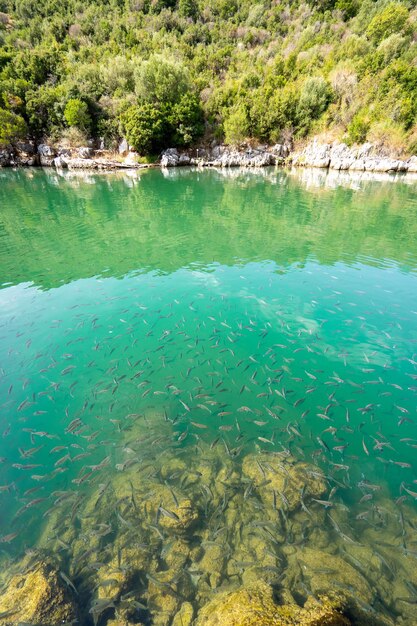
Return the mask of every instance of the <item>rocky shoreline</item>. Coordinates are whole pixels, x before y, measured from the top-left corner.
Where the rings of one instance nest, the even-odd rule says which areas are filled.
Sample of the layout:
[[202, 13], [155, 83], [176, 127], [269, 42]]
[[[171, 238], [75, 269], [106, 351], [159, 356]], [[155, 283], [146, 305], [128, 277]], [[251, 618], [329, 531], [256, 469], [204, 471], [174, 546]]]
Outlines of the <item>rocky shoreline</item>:
[[35, 145], [29, 142], [19, 144], [13, 148], [0, 150], [0, 167], [33, 166], [53, 167], [57, 169], [80, 170], [100, 170], [137, 169], [153, 167], [170, 168], [184, 166], [213, 167], [219, 168], [242, 167], [288, 166], [307, 167], [340, 171], [351, 171], [397, 173], [417, 173], [417, 156], [412, 156], [405, 160], [380, 154], [373, 144], [367, 143], [357, 147], [349, 147], [342, 142], [322, 143], [315, 139], [302, 150], [292, 150], [290, 146], [283, 144], [272, 146], [263, 145], [255, 147], [246, 145], [238, 148], [223, 145], [195, 148], [180, 151], [175, 148], [166, 149], [155, 164], [141, 163], [138, 154], [129, 149], [125, 141], [121, 143], [117, 153], [101, 150], [96, 150], [91, 147], [67, 148], [56, 147], [46, 144]]

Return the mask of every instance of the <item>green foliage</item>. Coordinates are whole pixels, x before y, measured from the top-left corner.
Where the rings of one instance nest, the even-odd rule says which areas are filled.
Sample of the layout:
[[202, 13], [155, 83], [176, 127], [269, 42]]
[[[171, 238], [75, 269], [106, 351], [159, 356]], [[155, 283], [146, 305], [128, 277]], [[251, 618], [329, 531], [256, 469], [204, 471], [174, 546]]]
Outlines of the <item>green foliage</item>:
[[183, 93], [188, 90], [189, 86], [188, 79], [188, 74], [184, 66], [173, 58], [169, 58], [162, 55], [153, 55], [149, 60], [142, 63], [138, 68], [135, 75], [135, 90], [139, 100], [143, 102], [160, 103], [177, 102]]
[[65, 120], [69, 127], [75, 127], [83, 131], [88, 130], [91, 125], [91, 118], [88, 109], [88, 105], [82, 101], [77, 98], [69, 99], [64, 110], [64, 114]]
[[365, 134], [366, 121], [370, 116], [373, 129], [400, 128], [385, 135], [410, 144], [417, 121], [417, 48], [412, 42], [417, 39], [413, 2], [398, 0], [319, 0], [270, 2], [266, 0], [87, 0], [69, 0], [64, 3], [51, 0], [0, 0], [0, 107], [25, 119], [28, 134], [37, 138], [71, 132], [104, 138], [107, 146], [115, 145], [124, 131], [121, 121], [126, 113], [126, 122], [142, 151], [155, 150], [171, 145], [189, 145], [205, 132], [235, 143], [249, 137], [267, 143], [328, 129], [335, 138], [348, 134], [352, 141]]
[[178, 0], [178, 12], [181, 17], [191, 18], [195, 19], [198, 14], [198, 5], [196, 0]]
[[203, 114], [199, 100], [194, 94], [186, 93], [177, 103], [160, 104], [146, 103], [129, 107], [121, 116], [121, 122], [128, 142], [142, 155], [152, 154], [168, 146], [185, 146], [189, 145], [202, 134], [204, 129]]
[[252, 135], [262, 141], [273, 143], [280, 140], [283, 131], [287, 131], [287, 134], [291, 134], [297, 123], [297, 114], [298, 96], [295, 89], [290, 86], [272, 91], [266, 90], [263, 88], [256, 91], [252, 97], [252, 104], [250, 112]]
[[348, 20], [352, 18], [357, 14], [358, 8], [358, 2], [355, 0], [336, 0], [335, 8], [341, 11], [345, 20]]
[[0, 146], [7, 146], [8, 144], [12, 144], [20, 139], [24, 138], [27, 131], [25, 122], [22, 117], [4, 109], [0, 109]]
[[322, 76], [307, 78], [303, 85], [300, 95], [297, 111], [300, 133], [304, 134], [308, 132], [311, 122], [319, 117], [326, 109], [332, 98], [332, 94], [330, 86]]
[[185, 93], [177, 103], [173, 104], [168, 119], [171, 126], [172, 138], [173, 145], [180, 146], [186, 146], [191, 144], [199, 137], [203, 134], [204, 128], [204, 116], [199, 99], [196, 95], [189, 93]]
[[237, 144], [249, 137], [250, 131], [250, 127], [248, 115], [246, 108], [243, 104], [233, 106], [223, 124], [224, 132], [225, 142], [232, 145]]
[[347, 140], [348, 145], [357, 144], [363, 143], [366, 139], [370, 128], [370, 123], [369, 119], [360, 113], [355, 116], [352, 121], [348, 127], [348, 131]]
[[408, 19], [408, 10], [404, 5], [393, 1], [373, 17], [367, 29], [367, 36], [376, 43], [393, 34], [402, 32]]
[[53, 86], [46, 84], [36, 89], [28, 90], [26, 94], [26, 113], [29, 125], [33, 133], [37, 137], [41, 137], [44, 133], [48, 135], [53, 134], [54, 130], [62, 129], [64, 125], [64, 110], [66, 98], [66, 93], [62, 86]]
[[134, 150], [142, 154], [154, 153], [159, 151], [164, 145], [164, 138], [167, 132], [167, 113], [163, 107], [149, 103], [145, 103], [140, 105], [131, 107], [122, 115], [121, 120], [128, 143], [133, 146]]

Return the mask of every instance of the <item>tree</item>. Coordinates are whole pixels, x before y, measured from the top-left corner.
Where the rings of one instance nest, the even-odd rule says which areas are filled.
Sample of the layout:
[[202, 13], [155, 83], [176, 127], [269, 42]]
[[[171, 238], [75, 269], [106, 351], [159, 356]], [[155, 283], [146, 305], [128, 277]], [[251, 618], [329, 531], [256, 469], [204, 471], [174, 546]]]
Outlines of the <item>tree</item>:
[[381, 11], [376, 14], [371, 21], [367, 29], [367, 36], [376, 43], [395, 33], [402, 32], [408, 19], [408, 10], [404, 5], [396, 2], [391, 2]]
[[69, 127], [75, 127], [83, 131], [88, 130], [91, 126], [91, 118], [88, 109], [88, 107], [86, 103], [77, 98], [73, 98], [68, 101], [65, 107], [64, 114], [65, 119]]
[[179, 102], [173, 105], [169, 116], [169, 120], [172, 127], [172, 141], [173, 145], [183, 146], [190, 145], [196, 139], [203, 134], [204, 128], [204, 117], [199, 98], [195, 95], [190, 93], [185, 93]]
[[250, 134], [250, 123], [246, 107], [242, 104], [238, 104], [233, 107], [224, 122], [224, 128], [225, 142], [228, 144], [236, 144], [247, 138]]
[[38, 88], [26, 90], [26, 113], [28, 122], [33, 133], [38, 137], [45, 135], [49, 135], [55, 131], [64, 127], [64, 111], [65, 105], [68, 95], [62, 85], [53, 86], [48, 84], [44, 84]]
[[322, 76], [307, 78], [303, 85], [300, 96], [297, 109], [298, 125], [302, 134], [307, 132], [313, 120], [318, 118], [326, 109], [331, 100], [331, 90], [329, 84]]
[[22, 117], [4, 109], [0, 109], [0, 145], [5, 146], [13, 143], [25, 137], [27, 130], [25, 122]]
[[164, 108], [150, 103], [143, 103], [145, 104], [132, 106], [121, 116], [121, 120], [127, 140], [132, 147], [141, 154], [146, 154], [158, 152], [163, 147], [164, 141], [164, 137], [166, 137], [168, 128], [167, 113]]
[[185, 17], [195, 19], [198, 13], [198, 6], [196, 0], [178, 0], [178, 12], [181, 17]]
[[352, 120], [348, 128], [347, 143], [350, 145], [357, 143], [359, 144], [365, 141], [370, 128], [370, 122], [368, 118], [360, 111]]
[[178, 102], [183, 94], [189, 90], [189, 82], [188, 73], [182, 63], [162, 55], [154, 54], [149, 60], [142, 63], [137, 70], [135, 76], [135, 91], [140, 101], [145, 102], [151, 102], [155, 104], [162, 103]]

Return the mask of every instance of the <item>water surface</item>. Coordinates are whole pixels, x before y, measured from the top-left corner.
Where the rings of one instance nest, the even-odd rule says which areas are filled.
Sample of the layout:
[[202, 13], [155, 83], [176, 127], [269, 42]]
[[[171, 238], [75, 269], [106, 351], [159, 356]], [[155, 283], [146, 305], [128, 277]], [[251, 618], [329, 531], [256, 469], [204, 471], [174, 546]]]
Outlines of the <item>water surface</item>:
[[[416, 434], [417, 350], [417, 185], [411, 178], [393, 180], [308, 172], [183, 171], [112, 175], [65, 174], [43, 171], [0, 171], [0, 457], [0, 530], [3, 564], [17, 563], [26, 550], [36, 559], [48, 553], [78, 589], [86, 623], [101, 623], [122, 609], [132, 621], [169, 625], [184, 601], [190, 601], [195, 613], [218, 592], [262, 578], [273, 586], [278, 596], [289, 590], [298, 604], [332, 590], [345, 596], [353, 622], [413, 624], [417, 595]], [[95, 613], [88, 610], [96, 598], [111, 598], [116, 605]]]

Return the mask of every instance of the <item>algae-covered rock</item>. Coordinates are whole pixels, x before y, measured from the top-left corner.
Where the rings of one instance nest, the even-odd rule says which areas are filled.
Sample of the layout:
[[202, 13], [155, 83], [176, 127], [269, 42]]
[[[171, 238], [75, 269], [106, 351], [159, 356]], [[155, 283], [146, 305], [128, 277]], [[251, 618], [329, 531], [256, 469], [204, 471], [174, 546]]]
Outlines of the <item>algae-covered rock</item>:
[[324, 594], [328, 595], [329, 592], [336, 591], [338, 595], [348, 598], [353, 596], [362, 603], [371, 604], [374, 597], [374, 593], [366, 579], [351, 565], [339, 556], [311, 548], [304, 547], [298, 550], [296, 554], [289, 558], [289, 565], [288, 574], [291, 575], [291, 571], [296, 571], [295, 580], [298, 576], [301, 568], [302, 575], [309, 583], [313, 594]]
[[171, 621], [173, 617], [178, 610], [180, 605], [180, 595], [177, 582], [172, 580], [172, 572], [168, 571], [164, 572], [159, 572], [154, 576], [149, 575], [148, 578], [149, 583], [147, 593], [148, 605], [152, 618], [152, 624], [155, 626], [167, 626]]
[[281, 606], [279, 610], [280, 613], [282, 626], [298, 625], [301, 626], [350, 626], [351, 623], [348, 618], [341, 613], [337, 602], [331, 602], [327, 597], [320, 598], [319, 602], [310, 596], [302, 608], [294, 604]]
[[279, 621], [278, 608], [273, 599], [272, 588], [265, 584], [260, 583], [249, 587], [242, 587], [236, 591], [219, 593], [201, 609], [197, 617], [196, 626], [279, 626]]
[[132, 569], [126, 570], [115, 569], [111, 567], [105, 566], [98, 570], [97, 575], [98, 582], [96, 586], [98, 599], [111, 598], [114, 600], [119, 598], [122, 592], [127, 588], [133, 577]]
[[297, 462], [291, 457], [285, 457], [281, 455], [265, 453], [261, 454], [247, 454], [243, 460], [242, 467], [242, 474], [250, 479], [267, 507], [272, 507], [275, 498], [275, 505], [290, 511], [294, 510], [300, 505], [302, 494], [304, 499], [314, 498], [319, 499], [327, 492], [327, 483], [324, 475], [319, 469], [304, 462]]
[[196, 567], [207, 576], [206, 577], [209, 582], [212, 589], [218, 588], [223, 575], [220, 573], [224, 571], [224, 566], [226, 553], [224, 547], [220, 544], [212, 543], [204, 546], [204, 554]]
[[163, 555], [166, 566], [171, 570], [175, 572], [181, 572], [184, 568], [189, 558], [190, 552], [189, 544], [181, 538], [172, 540], [169, 545], [164, 547], [163, 554], [161, 551], [161, 557]]
[[53, 626], [74, 620], [76, 616], [75, 604], [71, 596], [71, 592], [55, 567], [43, 561], [36, 564], [33, 569], [23, 574], [16, 574], [10, 581], [4, 594], [0, 595], [0, 626], [23, 623], [40, 624], [44, 626]]
[[190, 529], [194, 526], [198, 519], [198, 511], [189, 499], [183, 499], [178, 505], [173, 507], [167, 512], [162, 511], [159, 521], [161, 527], [170, 532], [181, 535], [187, 535]]
[[181, 605], [180, 609], [176, 614], [172, 622], [172, 626], [191, 626], [193, 620], [194, 610], [192, 604], [189, 602], [185, 602]]
[[328, 599], [321, 599], [319, 603], [311, 597], [302, 608], [295, 604], [279, 606], [274, 600], [272, 587], [260, 582], [254, 585], [240, 588], [236, 591], [220, 593], [201, 609], [196, 620], [196, 626], [333, 626], [349, 626], [350, 622]]

